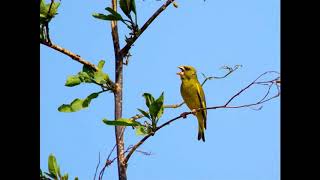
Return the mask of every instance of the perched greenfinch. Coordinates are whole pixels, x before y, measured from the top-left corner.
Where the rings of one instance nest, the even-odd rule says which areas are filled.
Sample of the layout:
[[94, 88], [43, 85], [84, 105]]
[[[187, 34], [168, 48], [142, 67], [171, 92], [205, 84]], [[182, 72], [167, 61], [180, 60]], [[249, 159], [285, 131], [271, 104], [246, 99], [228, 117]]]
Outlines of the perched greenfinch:
[[190, 66], [181, 66], [177, 67], [182, 71], [177, 73], [180, 77], [181, 81], [182, 81], [180, 89], [181, 94], [184, 101], [189, 108], [194, 114], [197, 118], [198, 122], [198, 140], [200, 140], [201, 139], [205, 143], [205, 139], [204, 132], [206, 128], [207, 112], [207, 110], [195, 111], [196, 109], [201, 108], [206, 108], [206, 106], [205, 95], [202, 87], [198, 80], [197, 75], [196, 69], [194, 67]]

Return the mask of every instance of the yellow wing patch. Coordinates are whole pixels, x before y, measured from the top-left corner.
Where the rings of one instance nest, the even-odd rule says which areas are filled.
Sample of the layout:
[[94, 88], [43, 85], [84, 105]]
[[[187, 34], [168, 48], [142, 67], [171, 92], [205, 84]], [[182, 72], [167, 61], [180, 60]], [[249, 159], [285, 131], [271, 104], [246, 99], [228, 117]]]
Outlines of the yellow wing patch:
[[[206, 105], [204, 93], [200, 84], [197, 83], [196, 85], [197, 87], [197, 95], [199, 99], [200, 103], [200, 108], [206, 108]], [[202, 111], [201, 112], [201, 113], [203, 117], [204, 121], [204, 126], [206, 130], [207, 111], [208, 110], [204, 110]]]

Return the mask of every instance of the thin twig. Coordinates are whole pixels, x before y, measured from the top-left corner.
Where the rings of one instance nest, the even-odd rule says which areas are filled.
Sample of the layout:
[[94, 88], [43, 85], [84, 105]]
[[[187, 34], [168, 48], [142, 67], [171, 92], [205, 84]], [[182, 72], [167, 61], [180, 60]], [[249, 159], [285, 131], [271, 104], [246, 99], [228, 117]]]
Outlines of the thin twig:
[[265, 100], [265, 98], [269, 95], [270, 91], [273, 86], [274, 83], [271, 83], [271, 85], [269, 85], [267, 92], [259, 102], [263, 102], [261, 101]]
[[110, 157], [112, 154], [112, 153], [114, 150], [116, 146], [116, 144], [115, 144], [112, 149], [107, 158], [108, 159], [110, 159]]
[[45, 29], [45, 37], [46, 35], [45, 39], [47, 43], [47, 44], [51, 45], [52, 44], [49, 33], [49, 24], [47, 21], [44, 25]]
[[50, 13], [52, 5], [53, 5], [54, 1], [55, 0], [51, 0], [51, 1], [48, 11], [48, 15]]
[[139, 152], [147, 156], [149, 156], [153, 154], [151, 152], [147, 152], [136, 149], [136, 152]]
[[205, 79], [201, 84], [203, 86], [207, 80], [216, 79], [221, 79], [225, 78], [235, 71], [240, 67], [242, 67], [242, 65], [235, 65], [234, 68], [228, 67], [230, 66], [224, 66], [220, 68], [223, 69], [229, 70], [228, 71], [225, 75], [221, 76], [212, 76], [208, 77], [203, 74], [202, 72], [202, 76], [203, 75]]
[[[111, 165], [117, 158], [118, 157], [114, 157], [111, 161], [110, 158], [110, 157], [116, 146], [117, 145], [115, 145], [109, 154], [106, 161], [105, 165], [101, 171], [100, 170], [99, 176], [99, 180], [101, 180], [103, 176], [104, 172], [106, 168], [107, 167]], [[136, 149], [135, 151], [143, 154], [144, 155], [149, 156], [153, 154], [151, 152], [147, 152], [140, 150]], [[124, 154], [129, 152], [133, 147], [131, 144], [124, 152]], [[100, 162], [100, 157], [99, 159]], [[98, 155], [100, 156], [100, 154]]]
[[111, 163], [115, 160], [114, 158], [111, 162], [110, 159], [110, 157], [112, 154], [116, 146], [116, 144], [115, 144], [109, 154], [106, 160], [106, 162], [104, 166], [100, 172], [99, 175], [99, 180], [102, 180], [103, 175], [106, 168], [108, 166], [111, 164], [113, 164]]
[[125, 56], [128, 52], [134, 43], [148, 27], [167, 7], [173, 2], [175, 1], [173, 0], [167, 0], [153, 15], [149, 18], [141, 28], [137, 34], [138, 35], [133, 36], [133, 38], [129, 41], [128, 41], [126, 45], [121, 49], [120, 54], [122, 54], [122, 56]]
[[[49, 32], [49, 24], [47, 21], [44, 26], [45, 26], [46, 34], [46, 40], [48, 44], [52, 44], [51, 43]], [[47, 14], [47, 16], [49, 16], [52, 6], [54, 2], [54, 0], [51, 0], [51, 1]]]
[[250, 87], [257, 82], [257, 80], [261, 78], [263, 76], [269, 73], [279, 73], [275, 71], [268, 71], [264, 73], [259, 76], [254, 81], [244, 88], [242, 89], [237, 93], [229, 99], [225, 105], [226, 106], [236, 97], [242, 93], [242, 92], [246, 90]]
[[[111, 151], [108, 156], [105, 164], [101, 171], [100, 170], [99, 176], [99, 180], [103, 180], [102, 179], [106, 168], [112, 164], [118, 157], [119, 156], [114, 157], [111, 161], [110, 158], [110, 157], [116, 146], [116, 143], [115, 145]], [[129, 152], [129, 151], [132, 147], [133, 146], [129, 146], [123, 153], [123, 155], [128, 152]], [[144, 155], [149, 155], [152, 153], [147, 154], [149, 153], [145, 152], [141, 151], [141, 153], [147, 153]]]
[[94, 180], [96, 179], [96, 175], [100, 164], [100, 151], [99, 154], [98, 164], [97, 164], [94, 176]]
[[185, 103], [183, 102], [179, 104], [167, 105], [162, 106], [165, 108], [176, 108], [180, 107]]
[[74, 60], [82, 64], [92, 68], [93, 70], [98, 71], [98, 68], [96, 66], [80, 57], [80, 56], [66, 49], [54, 44], [43, 41], [40, 41], [41, 44], [46, 45], [46, 46], [58, 51], [68, 56]]

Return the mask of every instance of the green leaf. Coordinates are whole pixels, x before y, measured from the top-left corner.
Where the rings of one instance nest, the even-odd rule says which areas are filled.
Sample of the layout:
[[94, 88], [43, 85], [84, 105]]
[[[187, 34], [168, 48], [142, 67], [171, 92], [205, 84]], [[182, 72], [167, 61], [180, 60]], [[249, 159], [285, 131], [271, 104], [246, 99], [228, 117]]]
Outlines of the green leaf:
[[139, 110], [143, 115], [149, 119], [150, 119], [149, 113], [143, 110], [138, 108], [138, 112]]
[[117, 17], [118, 18], [120, 19], [118, 20], [122, 20], [123, 19], [121, 15], [117, 12], [112, 9], [113, 8], [108, 7], [104, 9], [106, 10], [112, 14], [113, 15]]
[[99, 95], [99, 93], [94, 93], [90, 94], [86, 99], [84, 99], [82, 106], [84, 108], [88, 107], [92, 99], [97, 98]]
[[157, 102], [155, 102], [151, 104], [149, 108], [150, 115], [152, 120], [156, 120], [158, 112], [159, 112], [161, 107], [160, 106]]
[[120, 3], [120, 7], [123, 12], [126, 16], [129, 16], [130, 15], [130, 11], [127, 5], [127, 0], [120, 0], [119, 3]]
[[73, 112], [75, 112], [81, 110], [83, 107], [83, 105], [82, 105], [84, 101], [84, 100], [78, 98], [74, 100], [70, 105], [71, 108]]
[[147, 135], [148, 133], [148, 128], [147, 128], [144, 126], [140, 126], [136, 127], [136, 135]]
[[98, 64], [98, 69], [101, 70], [102, 70], [103, 66], [104, 68], [105, 61], [104, 60], [100, 60]]
[[59, 171], [60, 172], [59, 168], [57, 164], [55, 156], [52, 154], [50, 154], [48, 160], [48, 169], [50, 173], [51, 174], [55, 176], [56, 177], [60, 176], [59, 175]]
[[92, 78], [87, 74], [89, 73], [84, 72], [80, 72], [79, 71], [78, 76], [82, 83], [83, 82], [88, 83], [92, 83], [93, 82]]
[[131, 8], [135, 15], [137, 15], [136, 8], [135, 0], [131, 0]]
[[97, 82], [99, 84], [104, 84], [109, 80], [109, 76], [103, 72], [99, 70], [100, 71], [94, 72], [94, 78], [95, 82]]
[[112, 20], [117, 21], [123, 19], [121, 18], [120, 18], [112, 14], [106, 15], [99, 13], [93, 13], [92, 16], [98, 19], [112, 21]]
[[149, 107], [154, 101], [154, 97], [149, 93], [144, 93], [143, 96], [145, 98], [146, 102], [146, 106]]
[[[49, 22], [57, 13], [58, 15], [57, 11], [59, 6], [60, 6], [60, 2], [53, 2], [50, 9], [50, 7], [51, 2], [47, 4], [46, 5], [45, 0], [41, 0], [40, 3], [40, 23]], [[50, 10], [50, 13], [49, 11]]]
[[46, 19], [46, 15], [45, 14], [41, 14], [40, 12], [40, 20], [45, 20]]
[[68, 180], [68, 174], [66, 173], [63, 177], [62, 175], [62, 180]]
[[45, 0], [41, 0], [40, 3], [40, 14], [47, 14], [48, 10], [46, 4], [45, 5]]
[[70, 105], [66, 104], [62, 104], [64, 105], [61, 105], [58, 109], [59, 112], [74, 112]]
[[71, 104], [65, 104], [61, 105], [58, 109], [58, 111], [63, 112], [76, 112], [83, 109], [88, 107], [92, 99], [97, 98], [99, 94], [100, 93], [93, 93], [84, 99], [80, 99], [78, 98], [71, 102]]
[[122, 118], [115, 121], [111, 121], [106, 119], [103, 119], [103, 122], [108, 125], [119, 126], [140, 126], [141, 124], [139, 122], [130, 120], [131, 119]]
[[82, 82], [78, 75], [74, 75], [72, 76], [68, 76], [67, 80], [65, 84], [65, 86], [72, 87], [78, 85]]
[[75, 180], [79, 180], [78, 177], [75, 177]]
[[47, 15], [48, 10], [44, 0], [41, 0], [40, 3], [40, 24], [42, 24], [46, 22], [47, 20], [48, 22]]
[[93, 77], [95, 71], [90, 67], [86, 65], [83, 65], [82, 71], [86, 73], [91, 77]]
[[161, 117], [163, 113], [163, 108], [164, 94], [162, 91], [162, 93], [158, 99], [152, 103], [149, 107], [149, 112], [151, 116], [151, 119], [155, 120], [160, 118]]
[[102, 60], [98, 63], [98, 71], [93, 70], [91, 67], [84, 65], [81, 72], [80, 72], [76, 75], [69, 76], [66, 81], [65, 86], [72, 87], [78, 85], [82, 83], [90, 83], [95, 82], [99, 84], [104, 84], [108, 82], [109, 80], [109, 76], [105, 73], [102, 70], [103, 67], [106, 61]]
[[[53, 2], [51, 6], [50, 12], [47, 14], [51, 17], [54, 17], [57, 13], [58, 7], [60, 6], [60, 2]], [[47, 4], [48, 11], [49, 11], [50, 5], [50, 3]]]
[[86, 73], [88, 73], [86, 74], [97, 83], [99, 84], [103, 84], [109, 81], [109, 76], [105, 73], [102, 71], [102, 69], [104, 65], [105, 61], [101, 60], [98, 64], [98, 71], [94, 71], [92, 68], [85, 65], [83, 67], [82, 71]]
[[163, 103], [164, 105], [164, 93], [163, 91], [157, 100], [156, 100], [161, 106], [160, 110], [159, 111], [157, 114], [157, 118], [159, 119], [163, 114], [164, 110]]

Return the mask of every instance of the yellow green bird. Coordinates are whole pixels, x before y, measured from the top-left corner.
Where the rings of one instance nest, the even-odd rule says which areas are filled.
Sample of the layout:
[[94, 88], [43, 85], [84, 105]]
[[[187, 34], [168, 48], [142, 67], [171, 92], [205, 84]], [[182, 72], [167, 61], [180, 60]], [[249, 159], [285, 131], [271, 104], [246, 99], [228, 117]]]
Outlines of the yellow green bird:
[[[206, 104], [205, 95], [201, 85], [198, 80], [197, 75], [197, 73], [195, 67], [183, 65], [185, 66], [181, 66], [177, 67], [182, 71], [177, 73], [180, 77], [181, 81], [182, 81], [180, 89], [181, 94], [184, 101], [191, 111], [195, 112], [194, 111], [199, 108], [206, 108]], [[197, 117], [198, 123], [198, 140], [200, 140], [201, 139], [205, 143], [205, 139], [204, 132], [206, 128], [207, 112], [207, 110], [203, 110], [201, 111], [196, 112], [193, 114]]]

